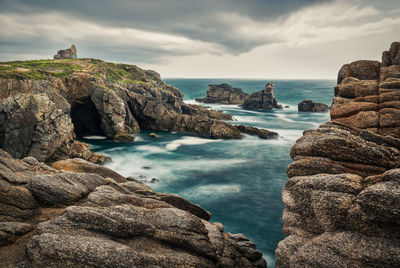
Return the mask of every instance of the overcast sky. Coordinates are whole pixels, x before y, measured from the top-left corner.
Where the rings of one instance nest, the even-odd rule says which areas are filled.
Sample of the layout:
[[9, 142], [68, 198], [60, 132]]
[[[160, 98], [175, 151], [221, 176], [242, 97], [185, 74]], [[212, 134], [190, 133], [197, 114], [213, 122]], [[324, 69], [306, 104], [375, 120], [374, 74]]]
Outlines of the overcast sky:
[[251, 0], [145, 0], [141, 1], [123, 0], [71, 0], [65, 1], [43, 0], [0, 0], [0, 60], [52, 58], [58, 49], [68, 48], [73, 42], [78, 50], [78, 57], [91, 57], [115, 62], [132, 63], [144, 68], [157, 70], [164, 77], [219, 77], [272, 79], [277, 78], [307, 79], [314, 78], [335, 78], [341, 65], [359, 59], [381, 59], [381, 52], [388, 49], [392, 41], [400, 41], [400, 0]]

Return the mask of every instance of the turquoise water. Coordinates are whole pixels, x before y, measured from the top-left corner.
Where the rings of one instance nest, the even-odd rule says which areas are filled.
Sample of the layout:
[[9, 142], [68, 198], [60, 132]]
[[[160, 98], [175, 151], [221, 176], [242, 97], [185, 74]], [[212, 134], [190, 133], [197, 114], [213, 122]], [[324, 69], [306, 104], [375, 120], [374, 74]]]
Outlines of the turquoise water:
[[[269, 267], [274, 267], [274, 255], [278, 242], [283, 239], [281, 214], [284, 206], [281, 200], [281, 190], [287, 179], [285, 168], [291, 161], [289, 154], [291, 147], [306, 129], [317, 128], [320, 124], [329, 120], [329, 113], [298, 113], [296, 104], [307, 98], [330, 105], [333, 95], [334, 80], [274, 80], [277, 102], [290, 107], [281, 110], [265, 111], [252, 111], [244, 110], [235, 105], [206, 104], [214, 109], [225, 111], [235, 117], [233, 123], [250, 125], [278, 132], [281, 138], [275, 140], [264, 140], [251, 136], [246, 136], [241, 140], [212, 140], [186, 134], [157, 132], [162, 137], [158, 139], [149, 138], [147, 130], [138, 135], [134, 144], [125, 145], [106, 140], [86, 139], [93, 150], [112, 156], [113, 161], [108, 166], [125, 176], [137, 176], [157, 191], [178, 194], [211, 211], [213, 215], [211, 221], [221, 222], [225, 227], [225, 232], [242, 233], [256, 243], [257, 247], [264, 255]], [[185, 94], [185, 101], [192, 104], [196, 98], [205, 96], [208, 84], [221, 83], [226, 82], [249, 93], [263, 89], [267, 80], [217, 79], [164, 79], [167, 83], [177, 87]], [[160, 180], [151, 184], [152, 177]]]

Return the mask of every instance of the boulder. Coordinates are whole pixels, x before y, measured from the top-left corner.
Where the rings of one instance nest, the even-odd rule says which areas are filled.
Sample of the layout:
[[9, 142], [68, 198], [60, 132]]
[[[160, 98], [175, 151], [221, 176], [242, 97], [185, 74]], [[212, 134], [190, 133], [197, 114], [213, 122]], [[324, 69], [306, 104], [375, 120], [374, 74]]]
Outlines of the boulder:
[[326, 104], [320, 103], [315, 103], [311, 100], [307, 99], [308, 100], [304, 100], [298, 104], [298, 111], [303, 112], [326, 112], [330, 109], [329, 108]]
[[348, 77], [353, 77], [362, 80], [378, 80], [379, 78], [381, 65], [379, 61], [361, 60], [353, 62], [352, 63], [343, 65], [341, 69], [339, 71], [337, 80], [337, 84], [340, 84], [343, 80], [344, 79]]
[[247, 99], [249, 94], [243, 92], [242, 89], [238, 88], [233, 88], [231, 85], [224, 83], [219, 85], [213, 84], [209, 85], [208, 88], [207, 94], [205, 98], [197, 98], [196, 101], [200, 102], [209, 103], [232, 104], [243, 104], [246, 99]]

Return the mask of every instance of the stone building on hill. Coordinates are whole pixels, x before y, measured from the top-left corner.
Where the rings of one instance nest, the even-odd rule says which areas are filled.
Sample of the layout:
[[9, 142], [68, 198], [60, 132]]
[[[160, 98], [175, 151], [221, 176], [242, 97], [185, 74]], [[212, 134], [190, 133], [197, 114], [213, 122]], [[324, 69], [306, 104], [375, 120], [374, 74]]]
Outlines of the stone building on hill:
[[63, 50], [58, 50], [56, 55], [54, 55], [54, 59], [66, 59], [77, 58], [77, 50], [75, 46], [75, 45], [72, 44], [70, 48]]

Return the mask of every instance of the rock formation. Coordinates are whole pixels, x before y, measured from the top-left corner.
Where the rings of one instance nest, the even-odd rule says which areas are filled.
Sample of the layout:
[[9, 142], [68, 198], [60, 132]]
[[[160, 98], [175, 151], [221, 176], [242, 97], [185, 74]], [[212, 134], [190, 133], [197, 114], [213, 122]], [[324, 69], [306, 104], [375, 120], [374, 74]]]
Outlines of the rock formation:
[[56, 55], [54, 55], [54, 59], [66, 59], [77, 58], [77, 50], [74, 44], [73, 46], [73, 43], [69, 49], [62, 50], [58, 50]]
[[293, 147], [290, 154], [294, 161], [287, 168], [288, 180], [282, 192], [282, 198], [286, 207], [283, 212], [284, 232], [287, 236], [279, 245], [276, 251], [276, 263], [278, 267], [400, 267], [400, 106], [400, 67], [398, 60], [399, 43], [393, 43], [389, 52], [383, 52], [383, 63], [372, 61], [359, 61], [344, 65], [339, 72], [334, 101], [331, 110], [331, 122], [322, 125], [319, 129], [306, 131]]
[[274, 108], [281, 109], [282, 109], [282, 106], [278, 104], [276, 99], [275, 98], [273, 89], [274, 85], [272, 82], [268, 82], [263, 90], [253, 93], [245, 100], [242, 106], [245, 109], [249, 109], [270, 110]]
[[255, 249], [255, 245], [242, 235], [225, 233], [222, 224], [209, 222], [211, 214], [199, 206], [173, 194], [156, 193], [145, 185], [132, 181], [127, 181], [124, 177], [109, 169], [80, 159], [70, 159], [53, 163], [53, 168], [32, 157], [26, 157], [21, 160], [15, 159], [0, 148], [0, 267], [7, 267], [218, 267], [266, 267], [266, 263], [262, 258], [260, 252]]
[[248, 98], [249, 94], [243, 92], [242, 89], [238, 88], [233, 88], [231, 85], [225, 83], [218, 85], [212, 84], [208, 86], [208, 89], [207, 94], [205, 98], [197, 98], [196, 101], [200, 102], [209, 103], [232, 104], [243, 104], [246, 99]]
[[[87, 160], [97, 162], [107, 161], [106, 157], [90, 152], [85, 145], [75, 140], [75, 136], [80, 137], [87, 135], [103, 135], [116, 141], [129, 142], [134, 140], [133, 133], [138, 133], [141, 129], [191, 132], [215, 138], [241, 138], [240, 133], [235, 127], [221, 120], [230, 120], [231, 116], [196, 105], [191, 105], [183, 103], [183, 94], [176, 88], [165, 84], [156, 72], [143, 70], [135, 66], [109, 63], [91, 59], [80, 59], [73, 62], [40, 61], [26, 62], [29, 72], [17, 72], [13, 69], [0, 71], [0, 145], [15, 157], [35, 156], [41, 161], [49, 162], [72, 157], [82, 157]], [[25, 62], [13, 62], [13, 64], [24, 66]]]
[[309, 99], [305, 99], [307, 100], [304, 100], [298, 104], [298, 111], [303, 112], [326, 112], [330, 109], [329, 108], [326, 104], [320, 103], [315, 103], [311, 100]]

